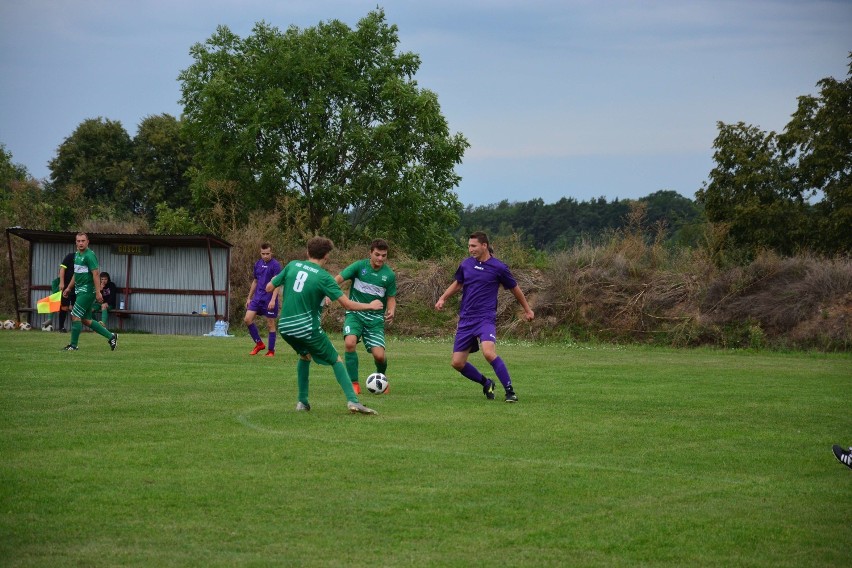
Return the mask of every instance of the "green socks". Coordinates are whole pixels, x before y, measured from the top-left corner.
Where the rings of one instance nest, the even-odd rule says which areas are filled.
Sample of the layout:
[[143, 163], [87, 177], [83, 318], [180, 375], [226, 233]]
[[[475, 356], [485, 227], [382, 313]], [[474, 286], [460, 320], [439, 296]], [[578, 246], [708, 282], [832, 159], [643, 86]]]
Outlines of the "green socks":
[[82, 331], [82, 322], [79, 320], [72, 320], [71, 327], [71, 339], [70, 344], [76, 347], [78, 344], [79, 337]]
[[299, 358], [297, 364], [297, 378], [298, 400], [304, 404], [308, 405], [309, 379], [310, 361]]
[[89, 326], [92, 330], [96, 332], [102, 336], [108, 339], [112, 338], [112, 333], [105, 328], [101, 323], [96, 320], [92, 320]]
[[344, 352], [344, 359], [347, 372], [352, 382], [358, 382], [359, 365], [358, 356], [356, 352]]
[[340, 385], [344, 392], [348, 401], [351, 402], [358, 403], [358, 399], [352, 386], [352, 382], [344, 364], [338, 361], [332, 366], [337, 381]]

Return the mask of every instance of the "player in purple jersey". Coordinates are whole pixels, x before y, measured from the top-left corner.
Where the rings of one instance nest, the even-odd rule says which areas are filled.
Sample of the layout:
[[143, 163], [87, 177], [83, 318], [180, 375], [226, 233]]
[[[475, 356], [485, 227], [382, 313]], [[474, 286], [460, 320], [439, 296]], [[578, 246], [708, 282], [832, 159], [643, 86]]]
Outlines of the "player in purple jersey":
[[255, 346], [249, 355], [255, 355], [267, 347], [264, 343], [254, 322], [256, 315], [261, 313], [266, 319], [268, 334], [268, 350], [265, 356], [270, 357], [275, 355], [276, 325], [279, 308], [279, 289], [277, 288], [270, 292], [266, 292], [266, 284], [281, 271], [281, 264], [274, 259], [270, 243], [265, 242], [260, 245], [260, 259], [255, 263], [253, 271], [253, 278], [246, 303], [246, 313], [244, 319]]
[[435, 309], [442, 310], [447, 299], [462, 290], [458, 325], [454, 345], [451, 365], [465, 377], [481, 385], [487, 399], [494, 399], [494, 382], [482, 375], [478, 369], [468, 361], [469, 354], [480, 349], [505, 389], [505, 401], [511, 403], [518, 401], [507, 367], [503, 361], [496, 353], [496, 315], [499, 285], [510, 290], [524, 310], [524, 318], [531, 322], [535, 316], [525, 296], [506, 265], [493, 256], [487, 235], [481, 231], [470, 235], [468, 245], [469, 257], [459, 265], [453, 282], [440, 297], [435, 305]]

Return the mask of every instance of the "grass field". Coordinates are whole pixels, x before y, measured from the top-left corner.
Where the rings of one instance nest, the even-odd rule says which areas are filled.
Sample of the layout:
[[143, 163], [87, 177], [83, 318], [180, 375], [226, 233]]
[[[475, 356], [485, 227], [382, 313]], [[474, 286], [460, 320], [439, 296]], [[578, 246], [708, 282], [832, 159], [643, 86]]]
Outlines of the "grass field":
[[[97, 334], [83, 334], [79, 353], [61, 352], [68, 335], [0, 331], [0, 456], [0, 566], [8, 566], [848, 566], [852, 532], [852, 471], [837, 463], [830, 450], [832, 443], [852, 444], [852, 357], [845, 355], [769, 353], [563, 345], [501, 344], [498, 349], [512, 372], [521, 402], [486, 401], [479, 388], [450, 369], [450, 341], [392, 340], [389, 344], [391, 394], [360, 398], [381, 413], [377, 417], [350, 415], [329, 367], [312, 366], [311, 413], [296, 413], [295, 357], [280, 344], [277, 358], [249, 357], [250, 340], [123, 334], [114, 353]], [[371, 367], [361, 350], [361, 371]], [[479, 353], [470, 360], [487, 369]]]

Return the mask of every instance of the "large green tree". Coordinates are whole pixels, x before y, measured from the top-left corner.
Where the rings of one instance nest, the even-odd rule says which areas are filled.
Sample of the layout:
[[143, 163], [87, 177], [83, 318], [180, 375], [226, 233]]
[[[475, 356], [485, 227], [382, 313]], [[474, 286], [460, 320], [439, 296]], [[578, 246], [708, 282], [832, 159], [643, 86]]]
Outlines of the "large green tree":
[[802, 249], [809, 249], [831, 254], [852, 252], [852, 54], [850, 54], [849, 76], [842, 82], [830, 77], [819, 81], [820, 95], [799, 97], [797, 110], [781, 134], [766, 132], [741, 122], [735, 125], [718, 123], [719, 133], [714, 142], [716, 165], [710, 173], [710, 181], [695, 195], [704, 208], [709, 221], [727, 224], [730, 229], [731, 244], [751, 251], [763, 247], [789, 254]]
[[397, 51], [399, 40], [396, 26], [388, 24], [380, 8], [361, 19], [354, 30], [336, 19], [304, 30], [292, 26], [284, 33], [261, 21], [244, 40], [223, 26], [204, 44], [197, 44], [190, 49], [194, 63], [180, 74], [188, 132], [195, 143], [199, 168], [192, 187], [203, 205], [213, 180], [239, 183], [242, 209], [247, 212], [267, 206], [278, 197], [296, 197], [307, 213], [308, 232], [324, 231], [337, 236], [363, 237], [368, 234], [383, 234], [415, 253], [426, 256], [450, 235], [448, 228], [456, 225], [457, 197], [454, 190], [460, 179], [454, 171], [469, 144], [461, 134], [451, 134], [434, 92], [419, 88], [413, 77], [421, 64], [417, 54]]
[[788, 154], [797, 156], [797, 178], [805, 192], [822, 195], [815, 206], [816, 220], [815, 226], [816, 248], [829, 253], [852, 252], [852, 53], [850, 53], [848, 74], [845, 82], [829, 77], [817, 82], [820, 89], [819, 96], [803, 96], [799, 98], [797, 108], [780, 139]]
[[710, 222], [727, 224], [732, 246], [748, 251], [766, 248], [789, 254], [806, 245], [807, 229], [807, 207], [801, 187], [796, 183], [794, 166], [778, 143], [778, 135], [774, 132], [767, 133], [754, 126], [741, 122], [733, 125], [718, 122], [719, 133], [714, 141], [714, 158], [716, 165], [710, 172], [710, 180], [696, 194], [697, 201], [704, 206], [707, 218]]
[[181, 121], [168, 114], [147, 116], [140, 124], [133, 142], [134, 161], [133, 166], [136, 201], [135, 208], [137, 212], [145, 214], [150, 220], [154, 219], [158, 205], [165, 204], [169, 210], [186, 209], [192, 205], [192, 198], [187, 173], [192, 164], [192, 147], [183, 133]]
[[101, 205], [113, 205], [120, 211], [132, 211], [135, 199], [132, 183], [133, 147], [131, 138], [120, 122], [100, 118], [86, 119], [58, 147], [56, 156], [49, 162], [52, 183], [60, 190], [66, 190], [71, 186], [80, 186], [85, 197]]

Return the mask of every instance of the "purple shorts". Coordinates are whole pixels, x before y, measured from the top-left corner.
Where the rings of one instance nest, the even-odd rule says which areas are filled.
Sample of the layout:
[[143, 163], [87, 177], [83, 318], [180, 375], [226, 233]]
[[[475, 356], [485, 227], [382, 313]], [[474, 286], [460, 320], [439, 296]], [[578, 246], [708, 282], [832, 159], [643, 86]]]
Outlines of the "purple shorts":
[[275, 307], [272, 311], [268, 309], [268, 301], [253, 299], [248, 306], [247, 311], [253, 311], [258, 314], [268, 318], [277, 318], [279, 311], [279, 302], [276, 301]]
[[459, 322], [454, 343], [453, 352], [462, 352], [467, 351], [473, 353], [479, 350], [479, 342], [486, 341], [496, 342], [496, 326], [494, 322], [479, 320], [474, 322]]

